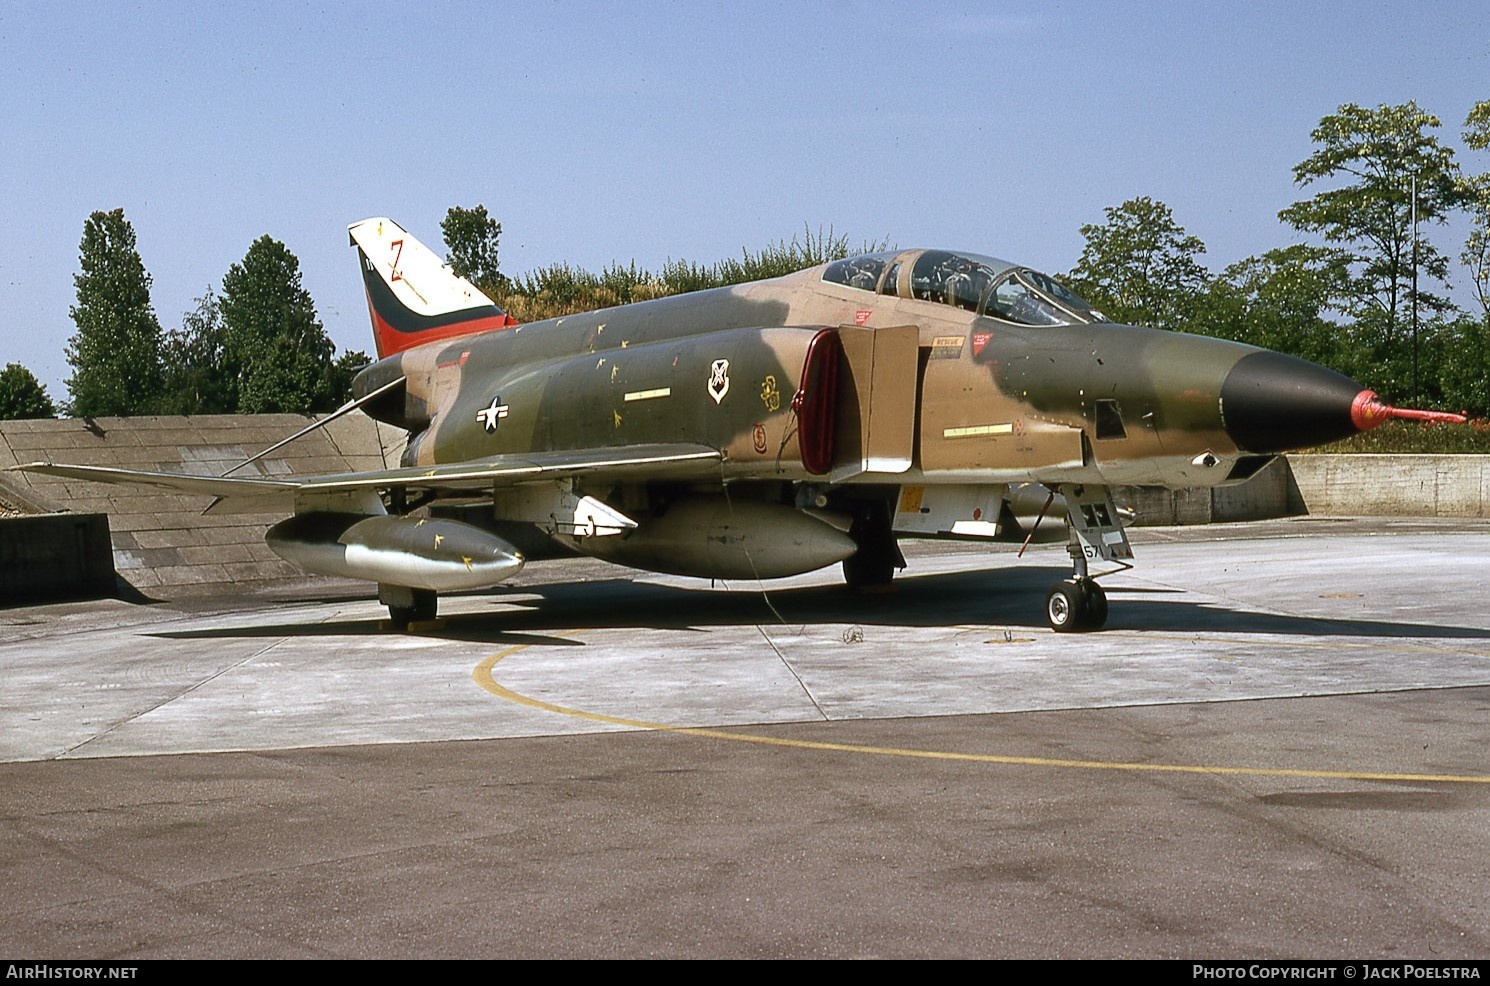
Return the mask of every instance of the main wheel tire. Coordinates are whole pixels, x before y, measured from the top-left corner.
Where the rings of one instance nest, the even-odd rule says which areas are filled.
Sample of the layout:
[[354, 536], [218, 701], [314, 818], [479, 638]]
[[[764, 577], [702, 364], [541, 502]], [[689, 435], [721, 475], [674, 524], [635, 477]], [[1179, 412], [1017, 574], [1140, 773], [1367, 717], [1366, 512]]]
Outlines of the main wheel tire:
[[1058, 633], [1070, 633], [1084, 629], [1088, 611], [1088, 593], [1074, 580], [1066, 580], [1053, 585], [1047, 593], [1046, 606], [1047, 618], [1050, 628]]
[[407, 606], [388, 604], [390, 623], [393, 628], [399, 631], [407, 630], [411, 622], [419, 621], [430, 621], [436, 618], [438, 606], [438, 596], [434, 590], [413, 590], [412, 604]]
[[1100, 630], [1105, 624], [1108, 614], [1108, 602], [1104, 591], [1099, 584], [1090, 579], [1086, 579], [1081, 581], [1086, 593], [1086, 607], [1085, 620], [1081, 629], [1091, 631]]
[[414, 619], [420, 621], [430, 621], [436, 619], [438, 607], [438, 594], [433, 590], [414, 590]]
[[896, 564], [895, 557], [882, 551], [863, 548], [842, 562], [844, 581], [849, 588], [857, 590], [869, 587], [888, 585], [893, 581]]
[[892, 527], [889, 503], [873, 502], [859, 505], [848, 533], [857, 546], [857, 552], [842, 562], [842, 570], [847, 587], [854, 590], [884, 586], [892, 583], [896, 569], [905, 566]]

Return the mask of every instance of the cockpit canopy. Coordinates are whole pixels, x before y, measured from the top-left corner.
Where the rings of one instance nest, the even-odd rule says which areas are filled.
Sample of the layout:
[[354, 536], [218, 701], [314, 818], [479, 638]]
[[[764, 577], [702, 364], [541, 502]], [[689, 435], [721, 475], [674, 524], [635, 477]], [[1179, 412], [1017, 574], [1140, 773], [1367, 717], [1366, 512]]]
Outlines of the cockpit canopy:
[[827, 265], [822, 280], [884, 295], [913, 298], [955, 306], [983, 315], [1026, 326], [1046, 326], [1103, 322], [1109, 319], [1048, 275], [987, 256], [938, 250], [911, 250], [850, 257]]

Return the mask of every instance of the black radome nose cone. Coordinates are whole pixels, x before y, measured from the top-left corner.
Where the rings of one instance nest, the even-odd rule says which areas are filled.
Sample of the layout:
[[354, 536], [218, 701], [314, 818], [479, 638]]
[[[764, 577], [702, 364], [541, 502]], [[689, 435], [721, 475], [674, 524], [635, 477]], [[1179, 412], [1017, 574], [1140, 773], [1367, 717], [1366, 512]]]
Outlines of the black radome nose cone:
[[1226, 431], [1241, 450], [1256, 453], [1276, 453], [1317, 446], [1355, 435], [1360, 429], [1352, 417], [1352, 407], [1365, 388], [1344, 375], [1317, 364], [1275, 352], [1263, 351], [1244, 356], [1228, 373], [1221, 387], [1220, 412]]

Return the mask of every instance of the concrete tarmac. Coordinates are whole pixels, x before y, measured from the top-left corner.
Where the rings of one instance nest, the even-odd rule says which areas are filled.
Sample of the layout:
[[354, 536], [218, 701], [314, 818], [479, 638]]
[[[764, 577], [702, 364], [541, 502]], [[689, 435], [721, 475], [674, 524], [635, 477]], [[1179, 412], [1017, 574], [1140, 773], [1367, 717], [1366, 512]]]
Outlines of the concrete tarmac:
[[1487, 522], [1298, 519], [1261, 524], [1133, 531], [1138, 568], [1106, 578], [1112, 614], [1102, 634], [1054, 635], [1043, 626], [1044, 589], [1065, 574], [1063, 551], [908, 542], [909, 570], [884, 594], [849, 596], [831, 571], [759, 587], [650, 576], [585, 561], [532, 565], [511, 588], [442, 600], [442, 618], [403, 636], [381, 632], [378, 604], [346, 583], [311, 583], [247, 597], [152, 604], [112, 602], [0, 609], [0, 954], [15, 957], [1318, 957], [1420, 959], [1490, 958], [1490, 609], [1486, 608]]

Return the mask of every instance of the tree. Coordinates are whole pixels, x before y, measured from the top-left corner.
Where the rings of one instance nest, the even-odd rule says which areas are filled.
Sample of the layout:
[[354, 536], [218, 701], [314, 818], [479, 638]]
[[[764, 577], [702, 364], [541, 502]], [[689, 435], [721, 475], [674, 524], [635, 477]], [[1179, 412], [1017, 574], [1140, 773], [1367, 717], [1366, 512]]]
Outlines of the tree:
[[1212, 282], [1189, 324], [1191, 331], [1227, 338], [1334, 366], [1357, 362], [1341, 345], [1339, 326], [1327, 317], [1330, 312], [1337, 311], [1350, 290], [1349, 256], [1336, 249], [1297, 245], [1265, 252], [1230, 265]]
[[[1326, 241], [1351, 249], [1356, 281], [1351, 312], [1379, 324], [1386, 346], [1394, 348], [1412, 300], [1415, 270], [1440, 283], [1447, 278], [1447, 260], [1430, 242], [1420, 237], [1413, 256], [1413, 184], [1416, 179], [1416, 215], [1420, 223], [1441, 223], [1463, 200], [1451, 149], [1441, 146], [1433, 132], [1441, 121], [1409, 102], [1398, 106], [1382, 105], [1373, 110], [1346, 103], [1334, 114], [1324, 117], [1311, 135], [1318, 149], [1293, 169], [1296, 183], [1303, 188], [1321, 181], [1343, 179], [1348, 183], [1325, 190], [1278, 213], [1281, 220], [1302, 231], [1320, 233]], [[1420, 289], [1416, 296], [1418, 307], [1436, 315], [1451, 309], [1447, 299]]]
[[326, 379], [323, 390], [337, 407], [351, 399], [351, 383], [358, 372], [373, 361], [364, 351], [347, 351], [337, 358], [328, 365]]
[[163, 343], [164, 381], [159, 407], [162, 413], [188, 415], [232, 412], [236, 407], [236, 381], [225, 372], [223, 359], [225, 335], [218, 298], [209, 285], [205, 294], [196, 300], [196, 307], [184, 315], [181, 328], [168, 333]]
[[30, 370], [18, 363], [11, 362], [0, 373], [0, 420], [16, 420], [55, 417], [55, 408], [44, 387], [37, 380]]
[[66, 357], [75, 372], [66, 382], [71, 396], [71, 413], [82, 416], [123, 415], [145, 412], [158, 397], [161, 384], [161, 330], [150, 300], [151, 280], [137, 250], [135, 232], [120, 208], [107, 212], [96, 211], [86, 220], [80, 248], [80, 273], [74, 277], [78, 303], [69, 310], [78, 330], [68, 343]]
[[1183, 327], [1197, 298], [1204, 291], [1210, 275], [1195, 258], [1205, 252], [1204, 244], [1177, 224], [1168, 205], [1143, 196], [1105, 210], [1106, 223], [1084, 225], [1079, 229], [1086, 242], [1076, 267], [1067, 275], [1070, 286], [1114, 321], [1174, 329]]
[[[1466, 207], [1470, 214], [1473, 225], [1460, 259], [1469, 270], [1473, 290], [1482, 310], [1482, 317], [1490, 322], [1490, 173], [1464, 178], [1461, 188]], [[1463, 136], [1467, 146], [1473, 150], [1482, 151], [1490, 149], [1490, 100], [1477, 102], [1467, 116]]]
[[1443, 326], [1438, 351], [1446, 354], [1435, 362], [1433, 377], [1436, 382], [1441, 406], [1468, 413], [1472, 417], [1483, 418], [1490, 414], [1490, 319], [1478, 319], [1463, 315]]
[[501, 224], [489, 217], [485, 206], [479, 204], [471, 209], [457, 206], [450, 208], [441, 224], [441, 230], [447, 249], [447, 262], [455, 274], [468, 280], [490, 296], [505, 293], [509, 280], [500, 272], [498, 262], [498, 244], [501, 232]]
[[313, 301], [301, 282], [298, 259], [280, 242], [265, 234], [253, 242], [241, 263], [233, 264], [224, 276], [219, 304], [222, 324], [222, 365], [235, 390], [236, 410], [241, 413], [296, 412], [333, 409], [337, 400], [327, 391], [333, 346], [318, 318]]

